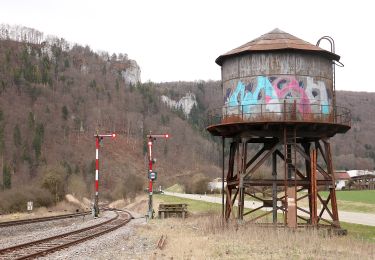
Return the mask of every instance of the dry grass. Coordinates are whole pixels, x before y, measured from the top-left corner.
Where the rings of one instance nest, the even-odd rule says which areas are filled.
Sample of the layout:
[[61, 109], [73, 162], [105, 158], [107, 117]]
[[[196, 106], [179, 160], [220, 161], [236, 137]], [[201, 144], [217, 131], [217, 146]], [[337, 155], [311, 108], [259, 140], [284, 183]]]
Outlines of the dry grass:
[[29, 219], [36, 218], [53, 216], [57, 215], [73, 213], [76, 212], [77, 207], [75, 207], [75, 205], [63, 201], [54, 206], [49, 208], [43, 207], [35, 208], [33, 211], [29, 212], [18, 212], [9, 214], [1, 215], [0, 216], [0, 222], [11, 221], [16, 220]]
[[162, 234], [167, 234], [166, 244], [163, 250], [156, 249], [148, 254], [148, 259], [339, 259], [375, 259], [375, 249], [374, 244], [369, 243], [352, 239], [348, 237], [341, 237], [329, 236], [323, 232], [319, 232], [312, 230], [303, 230], [294, 232], [283, 229], [263, 228], [252, 225], [243, 225], [239, 226], [234, 223], [229, 225], [223, 226], [220, 219], [216, 214], [209, 216], [196, 216], [184, 220], [180, 219], [151, 220], [148, 225], [138, 227], [138, 235], [142, 237], [147, 237], [156, 244]]
[[87, 203], [80, 201], [72, 195], [67, 195], [64, 201], [62, 201], [50, 207], [34, 207], [33, 211], [29, 212], [19, 212], [8, 214], [0, 215], [0, 222], [10, 221], [15, 220], [27, 219], [45, 217], [58, 215], [65, 214], [73, 213], [77, 211], [77, 209], [80, 211], [89, 210], [89, 206]]

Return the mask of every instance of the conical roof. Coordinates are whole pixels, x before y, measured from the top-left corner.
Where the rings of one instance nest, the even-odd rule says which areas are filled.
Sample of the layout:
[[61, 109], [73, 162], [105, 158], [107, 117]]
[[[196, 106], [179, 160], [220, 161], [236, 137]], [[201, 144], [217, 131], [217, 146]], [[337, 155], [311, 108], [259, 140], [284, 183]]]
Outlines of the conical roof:
[[270, 32], [259, 37], [249, 42], [226, 53], [218, 57], [215, 61], [218, 65], [222, 65], [223, 61], [228, 57], [235, 56], [242, 53], [257, 52], [271, 51], [280, 50], [296, 50], [306, 52], [315, 53], [319, 53], [325, 56], [330, 59], [339, 61], [340, 57], [337, 54], [330, 52], [310, 43], [296, 37], [277, 28]]

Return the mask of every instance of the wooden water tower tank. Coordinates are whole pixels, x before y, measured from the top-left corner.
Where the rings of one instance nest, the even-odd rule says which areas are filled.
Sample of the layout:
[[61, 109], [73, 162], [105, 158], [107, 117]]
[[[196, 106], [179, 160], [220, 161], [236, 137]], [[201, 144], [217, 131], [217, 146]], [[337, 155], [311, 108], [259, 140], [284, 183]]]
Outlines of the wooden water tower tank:
[[[218, 57], [215, 62], [221, 66], [224, 105], [210, 114], [208, 130], [211, 134], [223, 137], [223, 151], [225, 146], [225, 138], [230, 140], [229, 157], [227, 165], [225, 203], [223, 198], [223, 217], [229, 219], [231, 215], [240, 220], [275, 224], [293, 227], [306, 225], [340, 227], [337, 208], [332, 160], [329, 139], [337, 133], [344, 133], [350, 129], [350, 110], [336, 106], [335, 93], [335, 63], [339, 63], [340, 57], [334, 53], [334, 41], [329, 37], [323, 38], [330, 40], [333, 51], [328, 51], [275, 28], [275, 30]], [[250, 209], [244, 205], [247, 197], [254, 201]], [[322, 190], [329, 190], [329, 196], [325, 197], [318, 194]], [[233, 206], [238, 206], [236, 212]]]

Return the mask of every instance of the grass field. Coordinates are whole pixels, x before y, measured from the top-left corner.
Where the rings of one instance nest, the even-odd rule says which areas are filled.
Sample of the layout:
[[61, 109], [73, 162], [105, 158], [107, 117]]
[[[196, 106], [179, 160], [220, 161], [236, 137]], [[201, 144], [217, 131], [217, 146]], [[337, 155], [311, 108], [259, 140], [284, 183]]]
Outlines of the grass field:
[[375, 243], [375, 227], [373, 226], [368, 226], [364, 225], [341, 222], [341, 224], [342, 228], [348, 230], [348, 236], [356, 239], [369, 241], [373, 243]]
[[156, 219], [150, 221], [148, 225], [144, 225], [139, 228], [136, 235], [156, 244], [162, 233], [167, 235], [166, 244], [163, 250], [155, 250], [149, 253], [147, 259], [268, 259], [375, 259], [375, 248], [373, 243], [353, 239], [347, 236], [345, 237], [327, 236], [322, 233], [315, 230], [298, 230], [297, 232], [286, 229], [280, 229], [266, 228], [253, 225], [238, 225], [234, 222], [229, 223], [224, 225], [218, 216], [212, 215], [205, 216], [193, 216], [184, 220], [180, 219], [172, 218], [162, 220]]
[[[374, 204], [375, 206], [375, 190], [353, 190], [349, 191], [336, 191], [336, 194], [337, 200], [347, 201], [364, 203], [369, 204]], [[325, 191], [324, 192], [320, 192], [320, 194], [324, 196], [325, 198], [328, 196], [329, 192]]]
[[[336, 195], [338, 203], [339, 210], [353, 212], [375, 213], [375, 190], [354, 190], [350, 191], [336, 191]], [[329, 192], [325, 191], [319, 193], [325, 198], [327, 198]]]
[[[155, 195], [155, 198], [166, 203], [187, 203], [189, 212], [200, 214], [210, 213], [214, 213], [221, 214], [221, 204], [212, 203], [201, 201], [182, 198], [178, 197], [163, 195]], [[343, 228], [348, 230], [348, 237], [363, 240], [363, 239], [375, 243], [375, 226], [370, 226], [341, 222]]]
[[209, 203], [202, 201], [194, 200], [183, 198], [173, 196], [163, 195], [157, 194], [159, 195], [155, 195], [155, 198], [162, 201], [166, 203], [184, 203], [188, 204], [188, 208], [189, 212], [198, 213], [217, 213], [221, 212], [221, 204], [213, 203]]
[[375, 227], [370, 227], [343, 223], [343, 227], [349, 230], [349, 236], [330, 236], [323, 230], [300, 229], [294, 230], [279, 228], [262, 227], [256, 225], [240, 224], [236, 221], [223, 222], [220, 215], [222, 205], [164, 195], [155, 195], [155, 203], [187, 203], [191, 213], [186, 219], [173, 218], [160, 219], [156, 218], [148, 221], [147, 225], [140, 225], [135, 233], [138, 240], [157, 245], [162, 235], [167, 236], [164, 249], [152, 249], [146, 252], [138, 259], [270, 259], [375, 259]]
[[[339, 210], [351, 212], [356, 212], [371, 213], [375, 214], [375, 190], [363, 190], [361, 191], [336, 191], [337, 200], [338, 202], [338, 206]], [[303, 199], [305, 200], [300, 201], [300, 205], [304, 207], [308, 207], [308, 203], [307, 199]], [[323, 198], [327, 198], [329, 192], [325, 191], [319, 193]], [[245, 196], [245, 200], [251, 200], [258, 201], [250, 196]], [[207, 196], [221, 197], [221, 194], [210, 194]], [[257, 194], [260, 198], [263, 195]]]

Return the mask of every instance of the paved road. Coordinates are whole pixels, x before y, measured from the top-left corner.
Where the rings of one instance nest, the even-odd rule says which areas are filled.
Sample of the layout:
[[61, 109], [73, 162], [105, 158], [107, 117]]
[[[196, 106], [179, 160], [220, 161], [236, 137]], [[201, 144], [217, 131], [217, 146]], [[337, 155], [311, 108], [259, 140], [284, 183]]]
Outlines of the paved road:
[[[339, 217], [340, 221], [357, 224], [367, 225], [371, 226], [375, 226], [375, 214], [365, 213], [350, 212], [342, 211], [339, 210]], [[196, 200], [200, 200], [213, 203], [217, 203], [221, 204], [222, 200], [221, 197], [214, 197], [202, 195], [191, 194], [187, 194], [168, 192], [165, 191], [164, 194], [179, 197], [191, 199]], [[245, 201], [245, 208], [254, 208], [258, 207], [262, 205], [262, 203], [255, 201]], [[330, 219], [327, 214], [326, 212], [323, 216], [324, 217]]]

